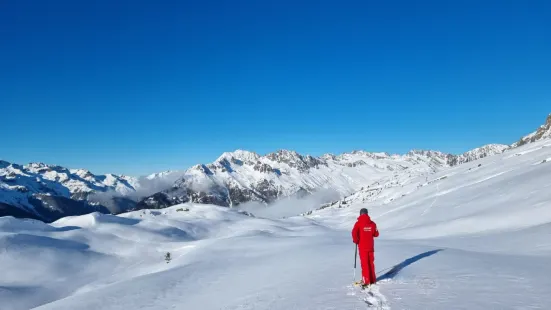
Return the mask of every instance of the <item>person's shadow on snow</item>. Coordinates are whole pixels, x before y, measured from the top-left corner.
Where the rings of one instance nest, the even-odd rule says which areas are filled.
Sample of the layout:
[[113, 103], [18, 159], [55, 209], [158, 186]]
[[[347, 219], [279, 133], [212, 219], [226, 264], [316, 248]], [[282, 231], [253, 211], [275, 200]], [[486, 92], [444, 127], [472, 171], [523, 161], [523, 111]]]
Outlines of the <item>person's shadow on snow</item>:
[[410, 265], [422, 259], [433, 255], [441, 251], [443, 251], [443, 249], [436, 249], [438, 250], [433, 250], [422, 253], [407, 259], [400, 263], [392, 267], [389, 271], [382, 275], [378, 277], [377, 276], [377, 281], [394, 278], [401, 270]]

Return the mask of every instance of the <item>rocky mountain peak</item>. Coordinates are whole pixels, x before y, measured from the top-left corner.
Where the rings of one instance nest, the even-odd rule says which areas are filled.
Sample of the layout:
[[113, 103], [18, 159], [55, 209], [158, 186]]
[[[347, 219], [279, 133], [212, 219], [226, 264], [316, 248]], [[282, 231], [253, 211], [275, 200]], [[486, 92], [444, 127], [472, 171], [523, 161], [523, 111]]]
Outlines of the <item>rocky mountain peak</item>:
[[337, 156], [335, 154], [329, 153], [325, 153], [327, 154], [322, 155], [320, 158], [324, 160], [336, 160]]
[[193, 166], [187, 171], [192, 172], [197, 172], [202, 173], [206, 175], [212, 175], [213, 173], [210, 168], [203, 164], [198, 164]]
[[11, 165], [12, 164], [8, 162], [3, 160], [0, 160], [0, 169], [5, 168]]
[[390, 154], [386, 152], [369, 152], [361, 150], [355, 150], [350, 153], [350, 154], [355, 155], [376, 159], [380, 159], [389, 158], [390, 156]]
[[465, 153], [463, 154], [470, 154], [478, 152], [486, 152], [497, 151], [499, 154], [510, 147], [508, 145], [498, 144], [490, 144], [477, 148], [476, 148]]
[[278, 163], [286, 163], [289, 167], [298, 169], [301, 173], [311, 168], [325, 164], [322, 160], [308, 155], [305, 156], [301, 155], [295, 151], [285, 150], [279, 150], [265, 156], [265, 158]]
[[46, 171], [68, 172], [70, 172], [66, 168], [59, 166], [55, 165], [51, 165], [40, 162], [34, 162], [24, 166], [24, 169], [35, 172]]
[[551, 137], [551, 115], [550, 113], [546, 119], [546, 122], [539, 128], [536, 134], [541, 136], [539, 137], [542, 138], [545, 136], [545, 138], [550, 137]]
[[450, 155], [452, 154], [447, 155], [449, 165], [452, 166], [469, 162], [490, 156], [502, 153], [511, 147], [507, 145], [497, 144], [489, 144], [471, 150], [464, 153], [460, 155]]
[[297, 160], [301, 160], [302, 156], [295, 151], [282, 149], [272, 153], [271, 153], [265, 156], [268, 158], [274, 161], [282, 161]]
[[444, 152], [429, 150], [425, 150], [413, 149], [415, 150], [411, 150], [405, 155], [410, 156], [416, 156], [421, 155], [419, 156], [434, 157], [438, 157], [442, 158], [447, 156], [449, 154], [442, 153]]
[[72, 173], [82, 178], [83, 179], [88, 179], [93, 178], [94, 175], [88, 170], [84, 169], [73, 169], [75, 170], [71, 170], [71, 174]]
[[216, 161], [217, 162], [222, 162], [225, 160], [232, 161], [236, 161], [236, 160], [244, 162], [256, 162], [261, 157], [257, 153], [249, 151], [239, 149], [232, 152], [226, 152], [221, 155]]
[[551, 138], [551, 114], [549, 114], [546, 119], [545, 123], [539, 127], [536, 131], [529, 134], [521, 138], [518, 142], [514, 143], [511, 147], [517, 147], [521, 146], [525, 144], [532, 143], [543, 139], [550, 138]]
[[24, 166], [27, 167], [25, 168], [32, 169], [32, 168], [36, 169], [48, 167], [49, 165], [46, 164], [41, 162], [32, 162]]

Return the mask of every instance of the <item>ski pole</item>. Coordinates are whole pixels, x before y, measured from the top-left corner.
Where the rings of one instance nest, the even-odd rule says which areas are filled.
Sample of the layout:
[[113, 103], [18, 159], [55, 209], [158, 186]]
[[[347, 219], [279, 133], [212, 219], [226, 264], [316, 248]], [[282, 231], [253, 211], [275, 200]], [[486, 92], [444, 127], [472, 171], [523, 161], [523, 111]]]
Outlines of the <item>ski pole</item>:
[[355, 252], [354, 267], [354, 284], [356, 281], [356, 273], [357, 257], [357, 251], [358, 247], [356, 243], [355, 248]]

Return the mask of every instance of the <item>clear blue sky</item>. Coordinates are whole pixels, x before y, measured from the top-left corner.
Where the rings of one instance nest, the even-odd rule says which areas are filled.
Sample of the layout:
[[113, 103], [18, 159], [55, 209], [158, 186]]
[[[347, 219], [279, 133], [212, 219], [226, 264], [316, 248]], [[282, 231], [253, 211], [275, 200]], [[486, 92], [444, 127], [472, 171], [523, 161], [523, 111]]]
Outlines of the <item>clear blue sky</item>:
[[0, 158], [19, 163], [38, 161], [106, 173], [141, 174], [211, 162], [223, 152], [240, 148], [265, 153], [284, 148], [314, 155], [359, 149], [402, 153], [414, 148], [431, 149], [457, 153], [488, 143], [511, 143], [540, 125], [551, 110], [551, 1], [239, 1], [60, 1], [21, 1], [0, 1], [0, 111], [2, 134]]

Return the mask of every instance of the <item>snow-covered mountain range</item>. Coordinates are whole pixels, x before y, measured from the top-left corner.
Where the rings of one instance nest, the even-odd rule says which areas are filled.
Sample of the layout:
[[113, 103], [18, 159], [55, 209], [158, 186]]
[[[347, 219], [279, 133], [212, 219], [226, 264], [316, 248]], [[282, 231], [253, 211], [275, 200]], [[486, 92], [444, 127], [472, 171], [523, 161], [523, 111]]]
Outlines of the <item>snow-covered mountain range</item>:
[[[205, 204], [187, 203], [159, 210], [142, 210], [113, 215], [97, 213], [65, 217], [52, 223], [9, 217], [0, 217], [0, 309], [5, 310], [39, 310], [202, 309], [206, 310], [255, 309], [285, 310], [292, 309], [450, 309], [549, 309], [551, 304], [551, 239], [551, 179], [551, 140], [543, 140], [516, 148], [501, 154], [454, 166], [426, 176], [409, 177], [407, 173], [399, 173], [346, 197], [339, 204], [316, 211], [306, 216], [267, 216], [261, 213], [245, 214], [242, 210]], [[377, 224], [380, 235], [375, 241], [375, 270], [378, 282], [366, 291], [352, 285], [361, 272], [360, 259], [354, 273], [352, 259], [355, 252], [350, 233], [361, 208], [367, 208], [371, 217]], [[264, 209], [293, 209], [293, 199], [284, 199]]]
[[112, 174], [97, 176], [86, 170], [82, 169], [71, 170], [63, 167], [38, 163], [31, 163], [27, 165], [20, 165], [0, 160], [0, 215], [14, 215], [49, 220], [54, 220], [63, 216], [81, 214], [94, 211], [109, 212], [103, 205], [89, 203], [88, 199], [93, 193], [112, 191], [116, 191], [122, 196], [127, 195], [136, 190], [137, 184], [137, 179], [131, 177], [112, 175]]
[[414, 150], [402, 155], [356, 151], [338, 155], [328, 154], [318, 157], [300, 154], [294, 151], [282, 150], [262, 156], [253, 152], [241, 150], [224, 153], [214, 163], [196, 165], [184, 171], [167, 171], [139, 178], [109, 174], [105, 175], [95, 175], [84, 169], [68, 169], [63, 167], [38, 163], [23, 165], [0, 161], [0, 216], [9, 215], [52, 221], [65, 216], [83, 214], [95, 211], [106, 213], [116, 213], [147, 208], [162, 208], [185, 202], [207, 203], [230, 207], [253, 201], [264, 203], [269, 203], [285, 197], [300, 197], [321, 190], [329, 190], [342, 198], [392, 179], [405, 179], [428, 175], [457, 165], [494, 155], [519, 146], [551, 137], [551, 114], [540, 128], [512, 145], [490, 144], [459, 155], [448, 154], [437, 151]]
[[350, 194], [376, 181], [395, 175], [407, 175], [411, 177], [433, 173], [447, 167], [478, 157], [493, 155], [497, 150], [501, 151], [505, 148], [483, 148], [480, 153], [456, 156], [434, 151], [412, 151], [403, 155], [392, 155], [385, 153], [372, 153], [361, 151], [356, 151], [339, 155], [327, 154], [320, 157], [314, 157], [287, 150], [282, 150], [262, 156], [256, 153], [240, 150], [223, 154], [213, 163], [206, 165], [197, 165], [186, 171], [184, 175], [174, 183], [172, 187], [144, 199], [138, 203], [138, 208], [162, 208], [179, 203], [192, 202], [207, 203], [230, 207], [251, 201], [270, 203], [284, 197], [301, 196], [321, 190], [330, 190], [341, 196]]

